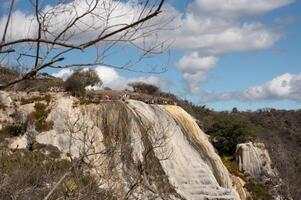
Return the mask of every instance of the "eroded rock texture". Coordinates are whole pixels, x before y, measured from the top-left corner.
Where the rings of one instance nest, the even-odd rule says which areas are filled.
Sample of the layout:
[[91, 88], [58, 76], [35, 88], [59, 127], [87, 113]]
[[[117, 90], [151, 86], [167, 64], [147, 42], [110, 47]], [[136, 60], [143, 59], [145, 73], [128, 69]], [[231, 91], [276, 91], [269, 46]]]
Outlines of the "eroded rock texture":
[[119, 199], [185, 199], [189, 200], [222, 199], [228, 199], [235, 200], [240, 198], [232, 186], [232, 181], [228, 172], [220, 158], [215, 152], [207, 137], [199, 128], [191, 116], [178, 106], [148, 105], [142, 102], [131, 100], [127, 102], [118, 101], [95, 104], [80, 105], [75, 98], [67, 97], [58, 97], [51, 105], [51, 111], [47, 120], [53, 121], [53, 130], [37, 134], [35, 140], [39, 143], [52, 145], [58, 148], [63, 153], [62, 157], [67, 159], [70, 157], [79, 158], [85, 153], [85, 161], [89, 163], [101, 183], [101, 188], [108, 188]]
[[238, 163], [239, 169], [242, 172], [249, 175], [253, 178], [263, 183], [268, 187], [272, 194], [274, 199], [291, 199], [289, 193], [282, 193], [284, 184], [280, 177], [277, 169], [273, 165], [269, 155], [268, 151], [263, 143], [254, 143], [250, 142], [248, 143], [238, 144], [236, 151], [236, 159]]

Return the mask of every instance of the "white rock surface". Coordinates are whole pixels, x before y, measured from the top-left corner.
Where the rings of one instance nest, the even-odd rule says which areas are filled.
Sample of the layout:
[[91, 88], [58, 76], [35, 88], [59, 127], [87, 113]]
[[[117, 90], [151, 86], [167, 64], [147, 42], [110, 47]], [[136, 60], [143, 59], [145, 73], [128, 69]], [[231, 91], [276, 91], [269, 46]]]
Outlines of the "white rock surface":
[[239, 166], [239, 170], [242, 172], [248, 173], [250, 175], [254, 178], [260, 178], [264, 176], [264, 175], [273, 176], [273, 177], [277, 176], [277, 172], [271, 168], [272, 164], [272, 163], [268, 152], [263, 143], [254, 143], [250, 142], [248, 143], [238, 144], [237, 146], [236, 155], [236, 159], [237, 161]]
[[[55, 146], [66, 155], [70, 154], [78, 158], [85, 148], [91, 153], [113, 150], [112, 154], [98, 154], [90, 158], [101, 176], [106, 182], [102, 188], [110, 187], [122, 197], [127, 193], [138, 177], [142, 177], [141, 183], [131, 192], [129, 199], [164, 199], [209, 200], [217, 199], [230, 200], [238, 200], [239, 197], [232, 185], [230, 175], [219, 157], [215, 152], [206, 135], [199, 128], [192, 117], [179, 107], [175, 106], [168, 106], [148, 105], [142, 102], [130, 100], [126, 103], [120, 101], [112, 102], [105, 102], [97, 105], [93, 104], [85, 105], [75, 105], [76, 99], [62, 96], [57, 98], [51, 105], [51, 111], [47, 120], [53, 121], [54, 125], [53, 130], [36, 135], [36, 141], [43, 144], [47, 144]], [[19, 137], [14, 144], [22, 144], [23, 139]], [[87, 142], [85, 146], [82, 141], [91, 141], [92, 147]], [[145, 165], [146, 170], [141, 172], [141, 165]], [[115, 163], [114, 167], [107, 167]]]
[[[188, 115], [182, 108], [175, 106], [163, 106], [159, 107], [154, 105], [150, 106], [138, 101], [130, 101], [130, 106], [134, 111], [142, 120], [146, 124], [150, 124], [154, 129], [152, 135], [155, 142], [157, 135], [164, 134], [166, 139], [166, 143], [162, 148], [156, 149], [157, 157], [161, 157], [163, 158], [168, 154], [170, 155], [169, 159], [163, 160], [161, 162], [162, 166], [170, 181], [175, 187], [178, 193], [186, 199], [196, 200], [200, 199], [239, 199], [235, 191], [231, 189], [232, 186], [228, 171], [227, 170], [222, 163], [219, 157], [215, 152], [207, 137], [198, 127], [190, 115]], [[196, 139], [201, 148], [201, 149], [194, 148], [187, 138], [192, 136], [192, 140]], [[187, 127], [187, 134], [183, 132]], [[221, 185], [217, 182], [221, 180]], [[217, 172], [213, 170], [221, 170]]]
[[10, 106], [12, 102], [12, 100], [9, 94], [10, 93], [8, 93], [4, 91], [0, 91], [0, 101], [3, 105], [8, 106]]

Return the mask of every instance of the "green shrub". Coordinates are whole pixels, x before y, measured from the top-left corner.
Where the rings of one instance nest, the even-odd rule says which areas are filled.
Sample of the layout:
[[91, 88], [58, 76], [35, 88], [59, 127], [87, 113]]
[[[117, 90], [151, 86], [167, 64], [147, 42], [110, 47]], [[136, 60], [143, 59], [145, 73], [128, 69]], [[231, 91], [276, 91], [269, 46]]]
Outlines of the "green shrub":
[[29, 98], [25, 99], [27, 98], [21, 98], [21, 103], [20, 101], [21, 105], [23, 105], [33, 103], [39, 101], [46, 101], [48, 105], [50, 103], [52, 98], [51, 95], [47, 94], [48, 95], [40, 96], [36, 96]]
[[267, 187], [262, 184], [257, 182], [254, 180], [250, 180], [246, 183], [245, 187], [251, 194], [252, 198], [258, 200], [268, 200], [272, 199], [271, 195], [270, 195]]
[[144, 93], [152, 95], [160, 92], [160, 88], [154, 85], [142, 82], [132, 82], [134, 83], [129, 83], [128, 86], [132, 87], [135, 93], [136, 92]]
[[4, 140], [6, 138], [17, 136], [23, 135], [26, 131], [26, 124], [20, 123], [16, 124], [11, 124], [4, 127], [0, 130], [0, 141]]
[[258, 132], [258, 128], [253, 124], [246, 119], [240, 116], [234, 115], [225, 115], [223, 116], [219, 116], [212, 125], [206, 132], [211, 136], [212, 142], [214, 146], [218, 151], [220, 155], [230, 156], [234, 155], [236, 148], [237, 144], [255, 140], [257, 136]]
[[239, 172], [239, 168], [237, 163], [236, 163], [234, 159], [235, 159], [234, 157], [230, 156], [223, 156], [222, 159], [223, 164], [224, 164], [230, 173], [236, 176], [237, 176], [241, 177], [241, 173]]
[[93, 70], [89, 70], [87, 71], [77, 71], [70, 76], [66, 81], [64, 85], [66, 91], [70, 92], [73, 96], [81, 97], [86, 95], [86, 90], [85, 88], [88, 86], [101, 85], [102, 83], [101, 79], [98, 77], [97, 73]]
[[0, 110], [5, 110], [6, 106], [1, 102], [0, 103]]
[[0, 195], [0, 199], [12, 199], [12, 197], [16, 197], [16, 191], [20, 191], [16, 199], [25, 199], [38, 200], [43, 199], [60, 179], [68, 172], [71, 172], [56, 189], [51, 196], [50, 199], [98, 199], [105, 193], [99, 188], [95, 178], [82, 170], [77, 168], [70, 170], [72, 164], [70, 161], [52, 158], [38, 151], [21, 150], [17, 150], [12, 153], [0, 152], [0, 176], [1, 180]]
[[47, 109], [47, 105], [46, 105], [42, 103], [36, 103], [34, 107], [35, 109], [34, 113], [33, 111], [33, 115], [34, 117], [36, 130], [39, 132], [48, 131], [52, 129], [53, 127], [53, 122], [50, 122], [46, 121], [47, 118], [50, 112], [50, 109]]

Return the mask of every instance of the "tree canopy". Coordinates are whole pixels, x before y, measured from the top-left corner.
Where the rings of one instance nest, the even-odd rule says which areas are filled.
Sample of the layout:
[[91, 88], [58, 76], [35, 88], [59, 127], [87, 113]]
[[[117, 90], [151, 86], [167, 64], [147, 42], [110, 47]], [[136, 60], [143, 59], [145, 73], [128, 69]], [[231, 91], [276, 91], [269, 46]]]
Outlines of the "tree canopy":
[[77, 71], [72, 74], [66, 81], [64, 85], [66, 91], [70, 91], [73, 96], [81, 96], [85, 95], [86, 91], [86, 87], [89, 86], [102, 85], [102, 81], [94, 70], [89, 70], [85, 71]]
[[240, 116], [232, 115], [226, 115], [220, 116], [216, 120], [208, 130], [207, 132], [212, 138], [213, 144], [218, 151], [222, 155], [232, 155], [235, 153], [237, 144], [246, 142], [251, 141], [255, 139], [258, 133], [258, 128], [248, 120]]

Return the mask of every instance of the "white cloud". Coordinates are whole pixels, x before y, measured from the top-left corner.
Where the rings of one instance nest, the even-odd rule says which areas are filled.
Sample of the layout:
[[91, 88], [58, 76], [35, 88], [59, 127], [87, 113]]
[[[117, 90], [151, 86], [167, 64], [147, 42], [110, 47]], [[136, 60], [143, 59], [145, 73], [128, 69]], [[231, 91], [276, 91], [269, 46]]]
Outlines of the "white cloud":
[[190, 9], [194, 10], [201, 11], [200, 13], [219, 15], [225, 17], [244, 17], [250, 15], [250, 16], [255, 15], [260, 15], [289, 4], [293, 2], [293, 0], [225, 0], [196, 0], [190, 7]]
[[239, 91], [222, 93], [218, 94], [209, 93], [204, 91], [199, 91], [202, 95], [201, 100], [207, 102], [221, 101], [234, 100], [234, 99], [244, 101], [249, 101], [249, 102], [253, 101], [274, 100], [290, 100], [298, 102], [301, 102], [301, 74], [294, 74], [286, 73], [272, 79], [272, 80], [266, 82], [260, 85], [250, 87], [244, 91], [240, 92]]
[[216, 57], [212, 56], [204, 57], [200, 57], [198, 53], [197, 52], [193, 52], [193, 53], [186, 55], [180, 59], [180, 60], [178, 63], [178, 68], [182, 71], [184, 71], [190, 73], [194, 73], [200, 71], [205, 71], [210, 69], [215, 66], [218, 61], [218, 60]]
[[107, 67], [101, 67], [103, 66], [95, 68], [95, 70], [96, 72], [103, 82], [103, 86], [105, 87], [109, 87], [115, 89], [122, 89], [126, 87], [127, 85], [127, 80], [126, 78], [119, 75], [117, 71], [111, 68]]
[[[79, 20], [60, 37], [59, 41], [71, 41], [77, 43], [81, 43], [97, 38], [101, 32], [104, 35], [118, 29], [137, 20], [140, 16], [140, 14], [143, 9], [143, 5], [134, 0], [124, 1], [106, 0], [102, 1], [90, 0], [76, 0], [63, 4], [59, 4], [55, 6], [47, 5], [42, 9], [44, 24], [47, 28], [47, 32], [41, 36], [47, 39], [52, 39], [68, 27], [75, 18], [84, 14], [87, 10], [91, 10], [94, 6], [97, 1], [98, 3], [92, 13], [86, 15]], [[28, 14], [32, 12], [28, 9], [26, 12], [18, 11], [13, 12], [9, 28], [7, 34], [7, 41], [11, 40], [27, 38], [36, 38], [38, 31], [38, 27], [35, 15], [33, 14]], [[142, 24], [139, 31], [130, 31], [121, 37], [125, 32], [121, 33], [109, 38], [111, 40], [119, 38], [124, 40], [131, 38], [135, 38], [148, 31], [158, 28], [158, 26], [154, 20], [151, 20]], [[3, 32], [7, 18], [4, 14], [0, 19], [0, 37], [2, 37]], [[143, 15], [146, 15], [149, 11], [147, 7]], [[145, 27], [150, 27], [146, 29]]]
[[208, 77], [207, 75], [208, 71], [214, 67], [217, 63], [219, 59], [213, 56], [201, 57], [198, 52], [192, 52], [188, 54], [187, 54], [180, 59], [177, 65], [178, 69], [183, 73], [183, 78], [186, 88], [190, 94], [194, 94], [195, 95], [199, 94], [200, 91], [199, 86], [200, 83], [207, 81]]
[[[170, 86], [170, 82], [166, 80], [162, 80], [159, 78], [155, 76], [141, 77], [131, 78], [127, 78], [120, 75], [115, 69], [103, 66], [100, 66], [95, 68], [95, 70], [98, 76], [99, 76], [103, 83], [102, 87], [109, 87], [113, 89], [122, 89], [127, 88], [129, 83], [135, 82], [140, 81], [138, 82], [143, 82], [155, 85], [159, 87], [163, 90], [168, 88]], [[68, 68], [69, 69], [62, 69], [56, 73], [51, 74], [56, 77], [63, 78], [64, 80], [68, 78], [74, 71]], [[96, 89], [94, 90], [100, 89], [98, 85], [93, 87], [89, 87], [89, 89]]]
[[72, 76], [73, 71], [69, 68], [65, 68], [67, 69], [63, 69], [57, 72], [52, 74], [52, 76], [63, 79], [64, 80], [66, 80], [71, 74]]
[[241, 93], [239, 93], [237, 98], [241, 100], [246, 100], [250, 101], [259, 100], [269, 100], [278, 99], [283, 100], [283, 99], [296, 101], [301, 102], [301, 74], [293, 74], [287, 73], [282, 75], [281, 75], [261, 85], [255, 86], [249, 88], [245, 91]]
[[[248, 51], [264, 49], [272, 47], [284, 34], [261, 23], [258, 18], [252, 18], [269, 12], [295, 2], [291, 0], [194, 0], [188, 7], [185, 13], [181, 13], [167, 3], [164, 7], [164, 12], [150, 22], [144, 23], [144, 28], [136, 32], [136, 36], [145, 33], [149, 33], [149, 26], [153, 29], [162, 29], [161, 32], [154, 34], [148, 34], [147, 40], [136, 40], [137, 43], [147, 46], [154, 46], [162, 41], [175, 39], [171, 47], [183, 51], [185, 55], [178, 62], [177, 67], [183, 74], [183, 79], [188, 92], [195, 95], [201, 95], [205, 93], [200, 88], [200, 84], [208, 80], [208, 71], [216, 66], [219, 56], [226, 53], [244, 51]], [[127, 24], [138, 18], [140, 12], [143, 7], [138, 4], [136, 0], [122, 1], [105, 0], [95, 11], [99, 17], [88, 15], [78, 22], [75, 29], [71, 29], [66, 33], [62, 39], [67, 38], [72, 34], [76, 34], [71, 40], [78, 41], [85, 41], [99, 34], [99, 30], [111, 26], [110, 31], [116, 29], [116, 24]], [[82, 14], [87, 7], [87, 3], [94, 1], [77, 0], [67, 4], [61, 4], [55, 12], [55, 16], [49, 23], [48, 31], [55, 33], [60, 32], [70, 21], [75, 15], [75, 13]], [[35, 37], [37, 27], [34, 16], [17, 11], [13, 13], [12, 24], [8, 34], [8, 39], [23, 38], [29, 36]], [[102, 78], [105, 85], [114, 88], [124, 88], [131, 80], [118, 74], [118, 72], [110, 68], [98, 67], [97, 72]], [[154, 76], [148, 77], [139, 77], [135, 80], [143, 80], [164, 87], [169, 84], [161, 80]], [[267, 89], [253, 87], [239, 98], [248, 99], [248, 94], [264, 93]], [[106, 21], [105, 8], [108, 8], [109, 2], [114, 10], [110, 14], [110, 20]], [[3, 32], [6, 16], [3, 16], [0, 20], [0, 37]], [[159, 25], [170, 20], [171, 16], [174, 20], [163, 27]], [[68, 74], [68, 70], [57, 75], [65, 78]], [[210, 94], [206, 93], [207, 99], [213, 99], [221, 96], [215, 95], [210, 98]], [[54, 7], [48, 6], [42, 11], [45, 13]], [[84, 33], [78, 34], [78, 30], [86, 30]], [[222, 99], [228, 99], [230, 95], [225, 95]], [[61, 12], [61, 9], [67, 9], [69, 12]], [[52, 38], [51, 34], [44, 36]], [[156, 26], [150, 26], [150, 24], [156, 24]], [[259, 95], [258, 99], [263, 98]]]
[[[218, 61], [218, 56], [223, 54], [232, 52], [249, 51], [264, 49], [272, 47], [283, 35], [283, 34], [257, 21], [250, 21], [250, 17], [260, 15], [289, 4], [294, 0], [232, 0], [228, 1], [220, 0], [196, 0], [189, 5], [185, 15], [179, 20], [175, 22], [181, 23], [181, 27], [171, 33], [166, 33], [167, 37], [173, 36], [177, 40], [173, 43], [174, 48], [180, 49], [187, 52], [194, 52], [185, 55], [180, 59], [177, 65], [179, 70], [183, 73], [183, 77], [187, 90], [191, 94], [204, 96], [204, 92], [200, 87], [201, 83], [208, 80], [208, 71], [214, 67]], [[246, 17], [249, 17], [249, 21], [245, 21]]]

